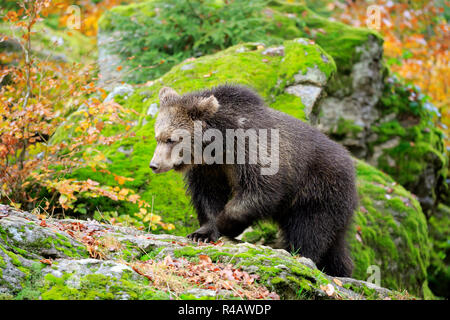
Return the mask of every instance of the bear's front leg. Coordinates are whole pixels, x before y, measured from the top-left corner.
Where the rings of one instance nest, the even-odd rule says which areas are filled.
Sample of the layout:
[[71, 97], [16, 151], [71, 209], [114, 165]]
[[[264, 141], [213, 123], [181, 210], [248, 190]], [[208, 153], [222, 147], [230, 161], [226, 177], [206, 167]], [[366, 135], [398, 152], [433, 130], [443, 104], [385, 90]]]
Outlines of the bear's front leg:
[[220, 236], [220, 234], [215, 224], [216, 223], [211, 222], [201, 226], [201, 227], [194, 232], [188, 235], [187, 234], [187, 238], [193, 241], [198, 242], [196, 241], [211, 242], [216, 242]]
[[[259, 212], [258, 208], [255, 204], [255, 202], [249, 201], [239, 196], [230, 200], [227, 204], [222, 212], [218, 216], [216, 219], [216, 225], [218, 230], [220, 234], [233, 238], [239, 235], [248, 227], [255, 221], [259, 218], [258, 212]], [[253, 205], [245, 205], [251, 203]]]
[[196, 211], [200, 228], [186, 237], [195, 241], [217, 241], [220, 236], [220, 234], [216, 226], [216, 217], [224, 208], [229, 198], [231, 190], [228, 184], [225, 176], [223, 172], [213, 166], [208, 166], [204, 167], [198, 167], [191, 170], [187, 176], [188, 190], [191, 195], [192, 203]]

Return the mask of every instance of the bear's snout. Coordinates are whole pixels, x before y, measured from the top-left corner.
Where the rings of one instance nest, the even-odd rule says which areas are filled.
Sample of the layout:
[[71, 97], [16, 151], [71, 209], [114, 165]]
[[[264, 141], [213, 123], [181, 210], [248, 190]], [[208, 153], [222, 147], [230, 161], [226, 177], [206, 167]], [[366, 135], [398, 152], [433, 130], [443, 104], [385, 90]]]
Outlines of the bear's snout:
[[159, 164], [152, 161], [151, 161], [149, 165], [149, 166], [155, 174], [157, 172], [159, 168]]

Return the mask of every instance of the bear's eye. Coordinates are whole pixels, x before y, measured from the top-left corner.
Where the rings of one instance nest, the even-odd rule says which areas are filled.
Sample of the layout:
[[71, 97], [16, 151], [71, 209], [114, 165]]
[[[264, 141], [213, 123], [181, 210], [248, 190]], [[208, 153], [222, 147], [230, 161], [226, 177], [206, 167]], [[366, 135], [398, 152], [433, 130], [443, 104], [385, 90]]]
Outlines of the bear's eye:
[[166, 140], [167, 145], [168, 144], [172, 144], [176, 142], [175, 141], [169, 138]]

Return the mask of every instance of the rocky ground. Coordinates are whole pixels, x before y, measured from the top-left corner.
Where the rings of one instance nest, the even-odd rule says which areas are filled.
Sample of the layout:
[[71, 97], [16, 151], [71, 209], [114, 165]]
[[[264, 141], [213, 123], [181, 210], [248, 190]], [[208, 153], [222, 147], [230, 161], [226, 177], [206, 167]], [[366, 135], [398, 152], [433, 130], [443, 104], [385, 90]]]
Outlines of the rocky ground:
[[331, 277], [321, 272], [310, 259], [298, 256], [293, 256], [284, 250], [224, 239], [215, 244], [198, 244], [179, 236], [153, 234], [133, 228], [103, 224], [93, 220], [87, 221], [64, 219], [60, 220], [14, 209], [0, 204], [0, 297], [4, 299], [154, 299], [336, 299], [340, 300], [367, 299], [415, 299], [411, 295], [383, 288], [368, 282], [347, 278]]

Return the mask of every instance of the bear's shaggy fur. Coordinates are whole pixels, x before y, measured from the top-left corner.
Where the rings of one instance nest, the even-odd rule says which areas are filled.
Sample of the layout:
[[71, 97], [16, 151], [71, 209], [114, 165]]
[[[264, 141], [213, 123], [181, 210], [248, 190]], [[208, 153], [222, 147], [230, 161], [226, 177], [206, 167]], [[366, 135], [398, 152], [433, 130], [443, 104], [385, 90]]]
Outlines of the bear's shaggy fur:
[[[273, 175], [260, 175], [261, 164], [206, 164], [180, 165], [170, 167], [184, 172], [188, 190], [201, 227], [187, 237], [195, 240], [216, 241], [221, 234], [235, 238], [256, 221], [262, 219], [270, 219], [277, 222], [282, 232], [285, 248], [290, 251], [312, 259], [320, 269], [333, 276], [350, 276], [353, 268], [345, 238], [357, 201], [353, 160], [345, 149], [311, 126], [295, 118], [265, 106], [264, 101], [252, 90], [243, 86], [223, 85], [215, 88], [191, 93], [180, 96], [171, 88], [163, 88], [160, 93], [161, 106], [155, 127], [158, 144], [177, 143], [173, 141], [166, 142], [164, 137], [170, 136], [170, 131], [182, 127], [192, 131], [193, 120], [201, 121], [205, 130], [211, 128], [220, 130], [225, 138], [225, 129], [279, 129], [279, 171]], [[151, 169], [157, 170], [159, 163], [154, 164], [152, 159]]]

